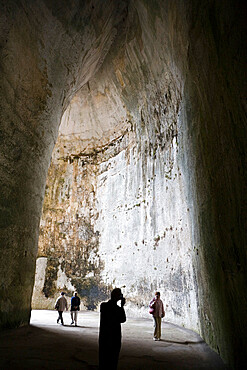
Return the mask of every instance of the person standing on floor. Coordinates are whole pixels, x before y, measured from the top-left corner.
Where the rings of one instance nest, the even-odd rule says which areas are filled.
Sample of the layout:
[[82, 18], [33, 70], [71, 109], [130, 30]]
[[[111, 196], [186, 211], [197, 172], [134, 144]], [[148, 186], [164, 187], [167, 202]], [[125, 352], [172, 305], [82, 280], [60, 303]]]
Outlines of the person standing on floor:
[[[103, 302], [100, 306], [100, 321], [99, 344], [99, 369], [117, 370], [117, 368], [119, 355], [121, 347], [121, 323], [124, 323], [126, 321], [126, 317], [124, 308], [125, 300], [120, 288], [114, 288], [111, 293], [111, 299], [107, 302]], [[117, 305], [117, 301], [121, 300], [121, 307]]]
[[155, 297], [150, 301], [149, 306], [152, 310], [153, 308], [153, 314], [152, 312], [154, 323], [154, 335], [153, 340], [158, 341], [161, 339], [161, 319], [166, 316], [165, 315], [164, 306], [162, 301], [160, 298], [160, 292], [156, 292], [155, 295]]
[[72, 326], [75, 322], [75, 326], [77, 326], [77, 318], [78, 312], [80, 308], [80, 299], [77, 294], [77, 292], [74, 292], [74, 296], [71, 299], [71, 317], [72, 321], [71, 324]]
[[58, 311], [59, 316], [58, 317], [57, 322], [58, 324], [61, 319], [61, 324], [64, 325], [63, 316], [63, 312], [66, 308], [67, 311], [68, 309], [67, 301], [65, 297], [65, 293], [63, 292], [61, 292], [61, 294], [56, 301], [55, 307]]

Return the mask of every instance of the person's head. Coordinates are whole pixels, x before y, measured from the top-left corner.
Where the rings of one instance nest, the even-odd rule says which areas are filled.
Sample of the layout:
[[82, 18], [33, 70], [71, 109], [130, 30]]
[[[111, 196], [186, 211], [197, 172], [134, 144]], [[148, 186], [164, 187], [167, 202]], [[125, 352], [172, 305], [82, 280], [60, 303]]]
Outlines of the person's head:
[[74, 292], [74, 296], [77, 296], [77, 292]]
[[122, 296], [123, 296], [120, 288], [116, 288], [112, 290], [111, 295], [111, 300], [116, 301], [116, 302], [122, 298]]
[[62, 297], [64, 295], [66, 294], [63, 292], [61, 292]]
[[160, 298], [160, 292], [156, 291], [158, 292], [155, 292], [155, 296], [157, 300], [158, 299]]

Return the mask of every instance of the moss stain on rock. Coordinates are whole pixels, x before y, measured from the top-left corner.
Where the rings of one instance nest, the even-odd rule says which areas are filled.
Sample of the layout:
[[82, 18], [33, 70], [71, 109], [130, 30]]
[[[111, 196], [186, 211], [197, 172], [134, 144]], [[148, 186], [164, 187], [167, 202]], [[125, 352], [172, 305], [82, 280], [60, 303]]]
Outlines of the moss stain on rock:
[[55, 282], [56, 282], [58, 269], [58, 261], [55, 259], [51, 257], [47, 259], [47, 265], [45, 275], [45, 281], [43, 289], [43, 292], [46, 298], [53, 296], [56, 292], [57, 290]]
[[[99, 217], [95, 207], [95, 196], [96, 176], [98, 172], [98, 156], [102, 157], [115, 155], [116, 145], [110, 148], [110, 154], [105, 147], [101, 150], [85, 154], [72, 155], [71, 159], [65, 153], [67, 144], [60, 138], [53, 153], [53, 159], [50, 166], [47, 180], [40, 231], [38, 257], [42, 256], [47, 258], [44, 286], [42, 292], [44, 296], [44, 301], [40, 300], [40, 308], [47, 307], [46, 299], [56, 298], [62, 288], [69, 296], [72, 292], [71, 285], [77, 290], [82, 302], [86, 308], [94, 310], [102, 300], [107, 298], [112, 286], [107, 286], [102, 282], [101, 273], [104, 267], [99, 255], [99, 241], [100, 235], [98, 231], [94, 229], [94, 221]], [[66, 279], [63, 288], [58, 274], [59, 268]]]

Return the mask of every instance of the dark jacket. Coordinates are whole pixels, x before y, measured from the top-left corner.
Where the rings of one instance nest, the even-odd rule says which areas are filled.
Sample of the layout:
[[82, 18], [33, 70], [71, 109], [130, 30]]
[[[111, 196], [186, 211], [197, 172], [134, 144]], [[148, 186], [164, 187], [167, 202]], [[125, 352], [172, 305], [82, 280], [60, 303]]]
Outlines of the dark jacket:
[[118, 306], [116, 302], [110, 300], [101, 304], [100, 309], [101, 314], [100, 317], [100, 322], [99, 345], [99, 369], [109, 369], [113, 370], [117, 369], [118, 358], [121, 346], [121, 323], [125, 323], [126, 319], [124, 308]]
[[110, 300], [101, 304], [100, 309], [101, 314], [100, 321], [100, 327], [99, 340], [104, 339], [102, 340], [111, 341], [121, 343], [121, 323], [124, 323], [126, 321], [126, 317], [125, 313], [124, 308], [120, 307], [114, 302]]
[[71, 311], [79, 311], [80, 307], [79, 308], [80, 304], [80, 298], [77, 296], [75, 296], [71, 298]]

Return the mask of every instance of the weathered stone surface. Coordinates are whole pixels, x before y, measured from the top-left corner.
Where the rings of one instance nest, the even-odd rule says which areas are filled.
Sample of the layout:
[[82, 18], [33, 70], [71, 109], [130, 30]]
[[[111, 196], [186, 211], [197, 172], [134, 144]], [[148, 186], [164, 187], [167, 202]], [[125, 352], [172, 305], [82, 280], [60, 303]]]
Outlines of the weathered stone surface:
[[28, 3], [13, 1], [1, 1], [1, 19], [0, 23], [1, 45], [1, 88], [0, 92], [1, 110], [1, 215], [0, 219], [1, 231], [0, 239], [3, 252], [0, 256], [1, 306], [1, 326], [18, 325], [29, 321], [30, 306], [37, 248], [39, 224], [47, 173], [62, 114], [74, 92], [89, 79], [101, 64], [121, 25], [125, 3], [115, 6], [113, 2], [93, 4], [89, 1], [83, 5], [73, 0], [69, 5], [66, 1], [59, 4], [54, 1], [44, 1]]
[[[163, 31], [158, 22], [153, 30], [152, 17], [148, 16], [145, 6], [140, 3], [137, 21], [133, 19], [127, 37], [131, 37], [131, 41], [105, 59], [101, 69], [73, 99], [63, 117], [58, 140], [53, 155], [53, 160], [48, 179], [41, 232], [39, 253], [49, 256], [52, 266], [47, 268], [45, 285], [42, 291], [47, 298], [59, 294], [55, 288], [58, 268], [62, 268], [89, 308], [96, 308], [112, 286], [124, 286], [130, 313], [137, 315], [148, 315], [148, 303], [156, 289], [160, 289], [165, 301], [168, 319], [199, 331], [195, 284], [192, 263], [194, 251], [191, 245], [189, 212], [185, 197], [184, 183], [177, 159], [180, 155], [177, 139], [177, 125], [182, 89], [178, 74], [168, 68], [169, 56], [168, 42], [163, 45], [164, 50], [153, 50], [156, 54], [155, 63], [148, 47], [141, 35], [139, 18], [143, 19], [143, 31], [149, 35], [151, 45], [155, 44], [157, 35]], [[165, 56], [162, 65], [158, 62], [160, 54]], [[46, 307], [48, 301], [44, 300], [44, 306], [40, 300], [40, 307]], [[138, 34], [132, 32], [137, 26], [140, 30]], [[142, 43], [142, 50], [137, 46]]]
[[83, 304], [94, 309], [112, 284], [126, 284], [126, 293], [132, 302], [131, 313], [137, 313], [136, 300], [143, 306], [152, 290], [159, 286], [163, 296], [168, 299], [167, 315], [173, 320], [194, 328], [198, 327], [203, 337], [231, 366], [239, 367], [244, 363], [246, 262], [245, 238], [246, 194], [245, 158], [246, 142], [246, 114], [244, 103], [246, 92], [246, 47], [246, 6], [243, 2], [173, 1], [102, 1], [72, 2], [40, 1], [29, 2], [9, 0], [1, 2], [0, 20], [1, 64], [0, 74], [1, 154], [0, 160], [1, 190], [1, 250], [0, 259], [1, 326], [13, 326], [28, 322], [38, 239], [38, 231], [47, 173], [62, 116], [61, 130], [49, 172], [41, 230], [39, 256], [47, 259], [46, 272], [42, 294], [51, 297], [64, 282], [68, 290], [75, 286], [88, 300]]

